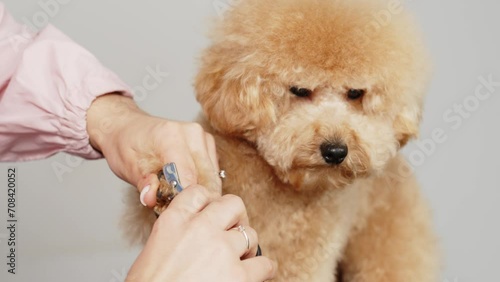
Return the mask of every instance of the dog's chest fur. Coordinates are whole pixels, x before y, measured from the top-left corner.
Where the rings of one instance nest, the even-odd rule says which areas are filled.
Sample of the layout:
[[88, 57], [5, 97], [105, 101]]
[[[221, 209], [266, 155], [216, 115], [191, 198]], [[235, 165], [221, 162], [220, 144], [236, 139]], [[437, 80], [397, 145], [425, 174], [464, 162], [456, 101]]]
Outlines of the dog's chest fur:
[[251, 226], [259, 233], [259, 243], [264, 254], [276, 260], [279, 265], [278, 277], [273, 281], [296, 281], [331, 282], [335, 280], [335, 268], [342, 255], [343, 250], [347, 242], [353, 223], [359, 221], [359, 216], [364, 213], [361, 209], [363, 200], [367, 200], [367, 193], [359, 181], [343, 189], [328, 189], [322, 192], [298, 192], [284, 184], [276, 178], [270, 166], [260, 157], [252, 146], [243, 141], [223, 137], [215, 134], [221, 169], [226, 169], [227, 177], [223, 182], [223, 193], [239, 195], [244, 201], [249, 215]]

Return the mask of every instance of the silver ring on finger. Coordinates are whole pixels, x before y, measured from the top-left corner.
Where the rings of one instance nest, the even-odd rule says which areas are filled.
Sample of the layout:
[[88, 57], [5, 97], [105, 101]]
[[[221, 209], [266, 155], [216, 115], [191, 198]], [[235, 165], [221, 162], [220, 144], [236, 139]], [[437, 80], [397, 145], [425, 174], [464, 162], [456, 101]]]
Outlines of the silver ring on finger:
[[239, 226], [235, 228], [238, 231], [243, 234], [244, 237], [246, 241], [246, 247], [248, 251], [250, 248], [250, 240], [248, 234], [246, 233], [246, 229], [241, 225], [239, 225]]

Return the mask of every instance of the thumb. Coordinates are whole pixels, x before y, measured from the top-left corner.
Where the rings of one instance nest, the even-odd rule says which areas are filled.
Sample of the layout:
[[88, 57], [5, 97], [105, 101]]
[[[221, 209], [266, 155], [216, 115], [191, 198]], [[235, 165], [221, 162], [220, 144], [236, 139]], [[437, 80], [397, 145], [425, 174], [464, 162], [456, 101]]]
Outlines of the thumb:
[[156, 174], [148, 174], [139, 181], [137, 188], [139, 190], [140, 194], [140, 200], [143, 205], [151, 208], [155, 206], [156, 204], [156, 195], [160, 184], [158, 178]]

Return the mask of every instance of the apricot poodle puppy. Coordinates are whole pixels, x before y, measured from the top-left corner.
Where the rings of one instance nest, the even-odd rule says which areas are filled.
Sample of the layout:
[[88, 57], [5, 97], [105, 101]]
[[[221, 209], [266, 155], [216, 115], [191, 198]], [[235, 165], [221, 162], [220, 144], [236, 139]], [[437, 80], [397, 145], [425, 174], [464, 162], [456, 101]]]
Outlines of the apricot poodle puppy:
[[427, 55], [412, 21], [397, 1], [299, 0], [242, 0], [226, 14], [212, 36], [212, 43], [202, 56], [201, 68], [195, 82], [197, 97], [203, 109], [202, 125], [215, 136], [221, 168], [226, 169], [227, 177], [223, 182], [223, 192], [239, 195], [246, 203], [252, 227], [259, 232], [259, 242], [265, 255], [277, 261], [280, 269], [275, 281], [317, 281], [418, 282], [437, 281], [439, 263], [429, 210], [409, 166], [398, 152], [409, 140], [417, 136], [428, 79]]

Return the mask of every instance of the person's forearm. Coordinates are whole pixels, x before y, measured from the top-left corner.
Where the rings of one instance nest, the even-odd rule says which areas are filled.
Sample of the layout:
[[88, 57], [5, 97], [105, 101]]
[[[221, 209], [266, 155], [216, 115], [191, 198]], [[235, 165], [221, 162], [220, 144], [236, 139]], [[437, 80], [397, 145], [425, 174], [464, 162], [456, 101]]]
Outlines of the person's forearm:
[[32, 33], [25, 27], [14, 20], [5, 9], [4, 5], [0, 2], [0, 43], [0, 66], [0, 161], [16, 161], [41, 159], [59, 152], [65, 152], [90, 159], [102, 158], [101, 154], [90, 146], [85, 121], [86, 112], [93, 100], [101, 95], [112, 92], [118, 92], [124, 95], [131, 96], [130, 88], [113, 73], [102, 65], [92, 54], [74, 42], [53, 26], [49, 25], [38, 33]]

